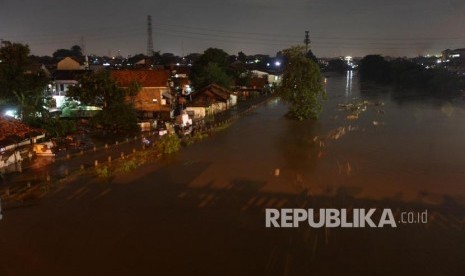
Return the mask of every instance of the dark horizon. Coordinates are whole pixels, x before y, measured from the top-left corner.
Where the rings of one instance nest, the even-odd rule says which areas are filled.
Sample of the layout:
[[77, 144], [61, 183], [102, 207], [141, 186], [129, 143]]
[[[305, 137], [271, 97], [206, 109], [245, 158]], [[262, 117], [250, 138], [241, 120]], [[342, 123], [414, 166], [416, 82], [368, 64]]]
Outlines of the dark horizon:
[[303, 43], [305, 31], [310, 30], [311, 48], [317, 57], [353, 56], [361, 57], [371, 53], [389, 56], [402, 56], [435, 55], [448, 48], [452, 49], [465, 47], [465, 37], [459, 28], [465, 24], [465, 19], [461, 16], [465, 10], [465, 3], [454, 0], [445, 1], [434, 0], [422, 1], [414, 0], [407, 4], [399, 0], [386, 3], [379, 1], [355, 0], [349, 3], [342, 1], [307, 1], [295, 0], [291, 2], [255, 0], [251, 1], [228, 1], [219, 3], [209, 0], [202, 0], [195, 3], [184, 1], [138, 1], [134, 3], [114, 1], [110, 4], [85, 0], [71, 3], [55, 0], [40, 2], [30, 0], [18, 1], [5, 0], [0, 2], [0, 39], [29, 44], [33, 55], [51, 55], [55, 50], [85, 43], [86, 54], [115, 55], [119, 50], [122, 56], [146, 53], [147, 35], [146, 15], [152, 16], [154, 50], [173, 53], [180, 56], [192, 53], [200, 53], [210, 47], [220, 48], [233, 55], [241, 51], [248, 55], [259, 54], [275, 55], [280, 50]]

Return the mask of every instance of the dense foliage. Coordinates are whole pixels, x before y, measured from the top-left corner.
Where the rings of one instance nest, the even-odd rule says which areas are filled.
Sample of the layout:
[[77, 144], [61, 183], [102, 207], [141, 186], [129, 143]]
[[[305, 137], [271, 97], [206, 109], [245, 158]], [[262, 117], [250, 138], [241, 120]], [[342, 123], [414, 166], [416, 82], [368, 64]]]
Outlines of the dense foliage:
[[136, 84], [131, 85], [128, 89], [119, 88], [115, 81], [107, 71], [104, 71], [83, 76], [79, 83], [81, 85], [71, 87], [68, 92], [68, 96], [75, 100], [77, 100], [86, 105], [102, 107], [102, 111], [92, 118], [91, 122], [95, 125], [102, 128], [105, 134], [132, 134], [138, 132], [139, 128], [137, 124], [137, 115], [131, 104], [126, 102], [126, 98], [130, 98], [136, 95], [140, 87]]
[[369, 81], [382, 84], [390, 84], [400, 88], [414, 90], [422, 94], [428, 94], [441, 96], [455, 94], [461, 86], [463, 88], [463, 81], [456, 75], [441, 68], [426, 68], [414, 62], [404, 59], [396, 59], [388, 62], [382, 57], [378, 55], [369, 55], [362, 59], [359, 66], [359, 72], [360, 76], [363, 81]]
[[317, 118], [322, 109], [321, 104], [322, 99], [324, 99], [325, 93], [322, 82], [319, 66], [312, 60], [306, 56], [303, 47], [293, 47], [283, 51], [286, 62], [281, 85], [278, 90], [279, 93], [284, 100], [290, 104], [289, 116], [300, 120], [312, 118]]
[[30, 126], [42, 129], [46, 131], [48, 137], [54, 138], [55, 137], [62, 137], [74, 132], [77, 130], [76, 122], [71, 120], [62, 119], [56, 118], [51, 118], [29, 117], [26, 122]]
[[175, 134], [169, 134], [162, 136], [162, 137], [156, 144], [157, 153], [158, 152], [162, 154], [171, 154], [176, 152], [179, 151], [181, 145], [181, 141], [177, 135]]
[[17, 107], [19, 116], [23, 119], [40, 115], [45, 113], [44, 105], [45, 91], [48, 80], [44, 71], [40, 69], [39, 65], [34, 63], [29, 55], [30, 51], [28, 46], [23, 44], [4, 41], [0, 50], [0, 105], [11, 105]]
[[197, 59], [192, 68], [190, 78], [195, 89], [199, 89], [213, 83], [215, 83], [221, 86], [228, 88], [233, 85], [233, 75], [229, 67], [229, 55], [221, 49], [209, 48]]
[[99, 112], [93, 117], [91, 118], [91, 122], [94, 126], [101, 127], [105, 135], [119, 134], [132, 135], [137, 133], [141, 130], [137, 123], [137, 115], [135, 111], [131, 105], [126, 103], [115, 103], [109, 107]]

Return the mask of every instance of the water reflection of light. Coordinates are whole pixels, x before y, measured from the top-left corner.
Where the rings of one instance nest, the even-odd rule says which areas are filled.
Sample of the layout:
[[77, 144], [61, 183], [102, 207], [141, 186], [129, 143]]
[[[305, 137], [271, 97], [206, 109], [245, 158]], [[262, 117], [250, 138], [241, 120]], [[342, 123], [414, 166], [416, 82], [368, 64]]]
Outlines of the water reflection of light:
[[277, 106], [279, 103], [279, 98], [275, 98], [273, 99], [269, 101], [268, 101], [267, 105], [273, 107]]
[[346, 88], [345, 93], [347, 98], [351, 93], [352, 91], [352, 85], [353, 71], [349, 70], [346, 75]]

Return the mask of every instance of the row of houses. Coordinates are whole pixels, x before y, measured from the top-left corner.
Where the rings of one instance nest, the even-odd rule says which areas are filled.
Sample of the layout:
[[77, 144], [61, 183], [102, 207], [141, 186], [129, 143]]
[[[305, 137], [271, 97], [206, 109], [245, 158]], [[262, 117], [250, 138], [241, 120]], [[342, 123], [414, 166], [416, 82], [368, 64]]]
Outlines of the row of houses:
[[[130, 99], [142, 120], [158, 118], [166, 120], [174, 117], [179, 108], [183, 109], [194, 119], [199, 119], [211, 114], [223, 111], [235, 105], [239, 97], [255, 92], [262, 92], [267, 86], [280, 82], [280, 76], [272, 75], [265, 72], [254, 71], [248, 87], [237, 87], [234, 91], [212, 84], [193, 93], [190, 85], [189, 76], [190, 67], [175, 66], [168, 69], [159, 69], [145, 68], [126, 70], [110, 70], [112, 76], [120, 87], [125, 88], [135, 81], [139, 84], [141, 89], [135, 98]], [[66, 57], [57, 63], [56, 70], [51, 74], [53, 81], [49, 87], [56, 104], [56, 108], [60, 108], [66, 100], [66, 94], [70, 86], [78, 85], [79, 79], [85, 74], [91, 74], [92, 72], [106, 69], [101, 67], [91, 69], [81, 62], [71, 57]]]

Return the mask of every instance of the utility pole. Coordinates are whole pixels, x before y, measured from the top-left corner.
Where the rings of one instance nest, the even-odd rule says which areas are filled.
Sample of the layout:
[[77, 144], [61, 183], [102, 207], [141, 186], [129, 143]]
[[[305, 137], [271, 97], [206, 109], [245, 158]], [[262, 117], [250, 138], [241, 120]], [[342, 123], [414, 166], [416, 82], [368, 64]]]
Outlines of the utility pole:
[[308, 53], [309, 47], [310, 41], [311, 43], [309, 36], [309, 31], [305, 31], [305, 37], [304, 41], [306, 48], [306, 53]]
[[152, 20], [150, 15], [148, 15], [147, 18], [147, 56], [151, 57], [152, 55], [153, 57], [153, 47], [152, 30]]
[[81, 36], [80, 41], [81, 52], [84, 57], [86, 54], [86, 48], [84, 36]]

